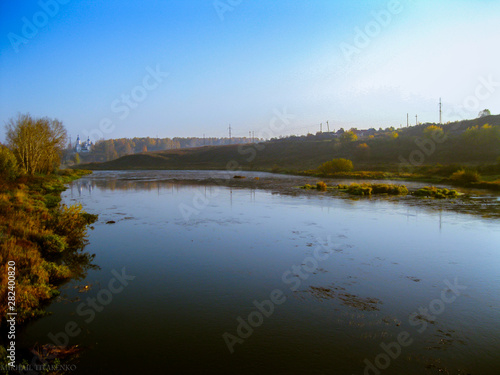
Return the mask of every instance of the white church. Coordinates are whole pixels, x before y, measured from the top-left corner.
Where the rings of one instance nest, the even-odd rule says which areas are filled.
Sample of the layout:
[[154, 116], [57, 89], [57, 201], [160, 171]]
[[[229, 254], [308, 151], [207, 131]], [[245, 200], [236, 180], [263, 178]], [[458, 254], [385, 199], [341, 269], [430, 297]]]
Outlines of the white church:
[[87, 152], [91, 152], [91, 151], [93, 144], [90, 140], [88, 136], [88, 139], [82, 143], [78, 134], [76, 141], [74, 149], [74, 151], [78, 153], [83, 152], [81, 153]]

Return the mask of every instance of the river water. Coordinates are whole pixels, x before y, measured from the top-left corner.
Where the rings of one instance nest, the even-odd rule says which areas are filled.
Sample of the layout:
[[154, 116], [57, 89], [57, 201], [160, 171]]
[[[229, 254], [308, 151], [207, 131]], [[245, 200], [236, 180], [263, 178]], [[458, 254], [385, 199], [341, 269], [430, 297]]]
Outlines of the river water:
[[[368, 198], [354, 199], [314, 192], [292, 194], [270, 189], [227, 187], [216, 184], [182, 183], [182, 179], [205, 179], [208, 172], [97, 172], [72, 183], [62, 197], [65, 204], [81, 203], [88, 212], [100, 214], [89, 235], [87, 252], [96, 254], [95, 263], [100, 269], [90, 270], [84, 280], [75, 280], [62, 287], [62, 296], [47, 309], [53, 314], [28, 325], [18, 346], [35, 342], [82, 346], [74, 374], [497, 374], [500, 367], [500, 221], [497, 216], [478, 212], [433, 207], [432, 200]], [[285, 178], [262, 173], [243, 173], [248, 179]], [[488, 196], [487, 204], [498, 212], [498, 198]], [[219, 179], [228, 178], [221, 172]]]

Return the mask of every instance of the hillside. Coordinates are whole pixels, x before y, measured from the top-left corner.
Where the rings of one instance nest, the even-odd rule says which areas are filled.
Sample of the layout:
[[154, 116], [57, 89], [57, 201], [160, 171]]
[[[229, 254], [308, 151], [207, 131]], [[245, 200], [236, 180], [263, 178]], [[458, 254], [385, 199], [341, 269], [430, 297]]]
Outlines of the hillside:
[[210, 169], [287, 170], [295, 171], [313, 169], [326, 161], [339, 157], [352, 159], [356, 169], [374, 170], [394, 170], [405, 161], [414, 160], [417, 165], [444, 164], [458, 163], [472, 165], [496, 164], [500, 155], [500, 115], [440, 125], [434, 124], [423, 124], [406, 128], [364, 131], [353, 129], [349, 132], [357, 136], [346, 137], [341, 133], [318, 133], [314, 135], [276, 139], [261, 143], [219, 146], [210, 146], [142, 153], [124, 156], [108, 162], [84, 164], [80, 166], [92, 170], [155, 169]]

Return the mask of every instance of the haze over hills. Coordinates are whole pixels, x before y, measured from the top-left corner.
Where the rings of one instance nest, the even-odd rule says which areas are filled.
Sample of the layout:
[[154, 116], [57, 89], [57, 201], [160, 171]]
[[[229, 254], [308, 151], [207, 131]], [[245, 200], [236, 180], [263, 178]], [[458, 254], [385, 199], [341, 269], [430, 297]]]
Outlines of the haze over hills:
[[372, 129], [360, 131], [353, 129], [343, 132], [310, 134], [306, 136], [295, 136], [256, 143], [176, 149], [127, 155], [108, 162], [83, 164], [78, 167], [94, 170], [162, 169], [273, 170], [299, 171], [313, 169], [325, 162], [334, 158], [346, 158], [353, 161], [356, 169], [395, 169], [399, 165], [407, 163], [416, 166], [434, 164], [451, 164], [455, 163], [475, 165], [497, 163], [500, 156], [500, 115], [492, 115], [484, 117], [441, 125], [428, 123], [402, 128]]

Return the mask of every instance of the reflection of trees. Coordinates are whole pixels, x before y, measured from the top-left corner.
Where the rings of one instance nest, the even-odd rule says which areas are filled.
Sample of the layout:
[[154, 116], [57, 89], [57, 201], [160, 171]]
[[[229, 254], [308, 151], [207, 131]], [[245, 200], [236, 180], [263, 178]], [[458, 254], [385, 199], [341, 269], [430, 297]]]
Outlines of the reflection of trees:
[[[500, 217], [500, 201], [494, 196], [488, 195], [478, 196], [474, 199], [464, 198], [437, 200], [439, 199], [425, 199], [411, 196], [391, 197], [378, 196], [368, 197], [360, 197], [348, 195], [337, 191], [330, 191], [326, 193], [319, 193], [315, 191], [306, 191], [296, 187], [312, 181], [305, 179], [292, 179], [288, 180], [272, 178], [262, 178], [257, 181], [251, 178], [243, 179], [223, 178], [185, 178], [179, 177], [167, 178], [157, 175], [155, 171], [147, 172], [141, 171], [140, 178], [133, 178], [116, 175], [95, 178], [91, 177], [78, 180], [73, 183], [81, 190], [87, 189], [91, 192], [95, 187], [102, 190], [121, 191], [131, 190], [136, 191], [156, 191], [165, 190], [178, 191], [184, 189], [192, 189], [202, 187], [209, 190], [219, 187], [227, 187], [229, 196], [229, 188], [243, 189], [249, 191], [262, 190], [285, 196], [304, 196], [308, 199], [316, 199], [320, 196], [326, 200], [322, 204], [327, 204], [328, 199], [341, 199], [345, 204], [354, 208], [363, 202], [373, 202], [387, 201], [392, 204], [424, 209], [428, 211], [438, 211], [462, 213], [487, 217]], [[330, 185], [351, 183], [351, 180], [340, 180], [330, 181], [324, 180]], [[418, 189], [422, 184], [410, 183], [406, 184], [410, 190]]]
[[72, 275], [72, 279], [76, 280], [80, 280], [85, 279], [89, 270], [98, 270], [101, 268], [99, 266], [93, 263], [96, 254], [90, 254], [82, 250], [80, 251], [74, 251], [64, 255], [61, 261], [64, 264], [71, 270]]
[[92, 180], [80, 183], [84, 189], [90, 186], [94, 189], [96, 187], [102, 190], [109, 190], [113, 191], [117, 190], [122, 191], [130, 190], [139, 191], [151, 191], [161, 189], [178, 189], [184, 186], [185, 187], [192, 186], [194, 181], [189, 182], [185, 181], [160, 180], [154, 181], [137, 181], [113, 179], [102, 179], [98, 180]]

